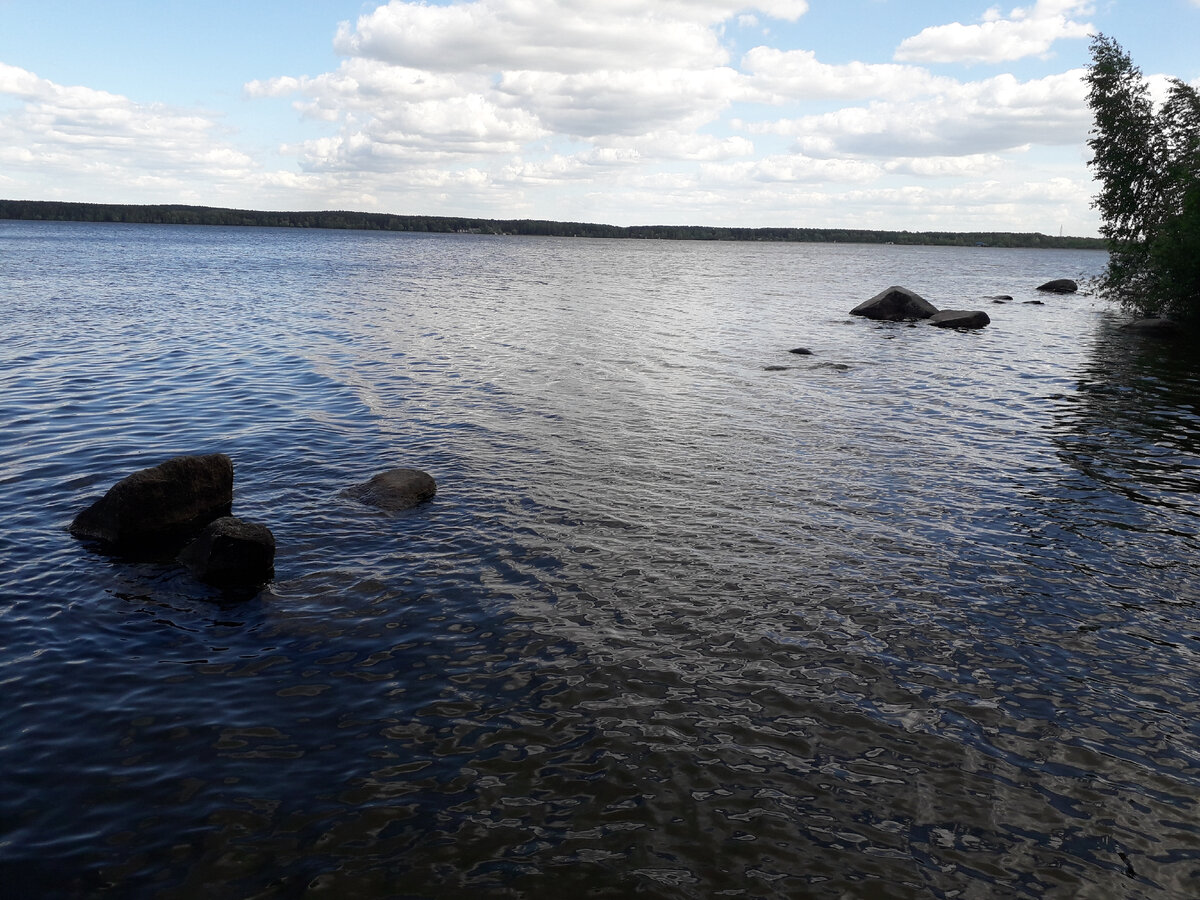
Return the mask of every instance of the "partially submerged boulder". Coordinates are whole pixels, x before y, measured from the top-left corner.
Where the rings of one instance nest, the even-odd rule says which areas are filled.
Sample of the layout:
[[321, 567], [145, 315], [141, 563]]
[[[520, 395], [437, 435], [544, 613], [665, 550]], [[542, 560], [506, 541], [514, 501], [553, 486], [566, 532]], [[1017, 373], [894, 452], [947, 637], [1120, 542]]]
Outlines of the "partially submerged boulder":
[[914, 319], [925, 319], [934, 315], [937, 311], [936, 307], [911, 290], [898, 286], [892, 286], [860, 304], [850, 311], [851, 315], [862, 316], [873, 320], [900, 321]]
[[811, 355], [814, 353], [811, 349], [803, 347], [799, 347], [788, 350], [788, 352], [792, 354], [799, 355]]
[[938, 327], [947, 328], [960, 328], [975, 329], [984, 327], [990, 323], [990, 318], [984, 311], [950, 310], [944, 310], [937, 313], [928, 319], [929, 323]]
[[232, 507], [233, 467], [231, 459], [225, 453], [199, 456], [178, 456], [154, 467], [137, 471], [114, 484], [105, 495], [78, 514], [70, 525], [70, 532], [77, 537], [96, 540], [115, 552], [130, 554], [153, 554], [180, 545], [214, 519], [229, 515]]
[[219, 586], [254, 586], [263, 584], [273, 577], [276, 546], [273, 534], [265, 525], [245, 521], [232, 515], [211, 521], [194, 541], [188, 544], [178, 556], [178, 560], [200, 580]]
[[1068, 279], [1055, 279], [1039, 286], [1037, 290], [1045, 292], [1065, 294], [1078, 292], [1078, 285], [1074, 280]]
[[1180, 327], [1176, 321], [1167, 318], [1153, 317], [1133, 320], [1121, 326], [1121, 330], [1131, 332], [1159, 337], [1173, 337], [1179, 335]]
[[420, 470], [408, 468], [398, 468], [378, 474], [366, 482], [347, 489], [342, 494], [362, 503], [388, 511], [398, 511], [410, 508], [432, 499], [436, 493], [436, 482], [430, 475]]

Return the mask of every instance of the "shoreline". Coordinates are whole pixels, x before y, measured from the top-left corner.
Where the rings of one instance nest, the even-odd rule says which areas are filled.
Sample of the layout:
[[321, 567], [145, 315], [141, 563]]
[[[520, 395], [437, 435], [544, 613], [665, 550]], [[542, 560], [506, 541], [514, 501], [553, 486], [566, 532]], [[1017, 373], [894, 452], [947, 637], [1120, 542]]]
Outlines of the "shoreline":
[[269, 227], [515, 236], [543, 236], [624, 239], [726, 241], [793, 243], [837, 243], [1054, 249], [1108, 249], [1101, 238], [1005, 232], [919, 232], [837, 228], [738, 227], [654, 225], [625, 226], [529, 219], [495, 219], [338, 211], [262, 211], [174, 204], [140, 205], [45, 201], [0, 200], [0, 220], [102, 222], [136, 224]]

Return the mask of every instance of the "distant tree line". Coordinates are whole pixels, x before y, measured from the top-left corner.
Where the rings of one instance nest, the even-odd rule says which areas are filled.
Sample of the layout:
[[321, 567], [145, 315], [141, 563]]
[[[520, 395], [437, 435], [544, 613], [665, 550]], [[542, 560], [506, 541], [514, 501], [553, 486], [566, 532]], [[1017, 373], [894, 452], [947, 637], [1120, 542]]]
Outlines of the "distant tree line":
[[412, 232], [605, 238], [783, 242], [882, 243], [921, 245], [1102, 249], [1106, 245], [1098, 238], [1050, 236], [1038, 233], [975, 232], [919, 232], [860, 229], [786, 228], [743, 228], [700, 226], [641, 226], [623, 227], [600, 224], [521, 219], [503, 220], [417, 215], [399, 215], [342, 211], [285, 212], [245, 210], [183, 205], [135, 205], [37, 201], [0, 200], [0, 219], [182, 225], [208, 225], [371, 230]]

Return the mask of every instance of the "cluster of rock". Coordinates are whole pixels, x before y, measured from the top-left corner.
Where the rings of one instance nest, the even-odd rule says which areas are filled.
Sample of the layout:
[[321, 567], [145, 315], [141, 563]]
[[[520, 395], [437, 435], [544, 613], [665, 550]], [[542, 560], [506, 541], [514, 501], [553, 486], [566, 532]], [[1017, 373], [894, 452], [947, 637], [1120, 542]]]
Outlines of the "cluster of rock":
[[850, 314], [877, 320], [891, 321], [928, 320], [931, 324], [941, 327], [968, 328], [980, 328], [989, 324], [990, 318], [983, 311], [957, 310], [939, 310], [921, 296], [904, 287], [892, 286], [852, 309]]
[[[990, 324], [990, 317], [982, 310], [940, 310], [915, 292], [900, 286], [892, 286], [860, 304], [850, 311], [851, 315], [862, 316], [873, 320], [896, 321], [925, 320], [937, 327], [977, 329]], [[1037, 287], [1039, 291], [1057, 293], [1075, 293], [1078, 289], [1077, 283], [1068, 279], [1056, 279]], [[991, 298], [994, 302], [1006, 302], [1012, 299], [1010, 295], [998, 295]]]
[[[224, 587], [263, 585], [274, 576], [275, 539], [269, 527], [232, 516], [233, 465], [229, 456], [220, 453], [200, 456], [180, 456], [124, 477], [74, 518], [68, 530], [76, 537], [97, 542], [107, 553], [138, 559], [174, 558], [202, 581]], [[409, 508], [434, 497], [436, 485], [431, 476], [416, 469], [397, 469], [377, 475], [369, 481], [346, 490], [343, 495], [388, 511]]]

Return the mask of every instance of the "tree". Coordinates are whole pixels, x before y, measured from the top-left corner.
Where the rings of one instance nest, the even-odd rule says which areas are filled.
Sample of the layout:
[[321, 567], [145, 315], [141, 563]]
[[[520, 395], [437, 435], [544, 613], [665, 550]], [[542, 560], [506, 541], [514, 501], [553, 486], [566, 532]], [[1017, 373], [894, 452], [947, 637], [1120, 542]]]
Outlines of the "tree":
[[1109, 263], [1100, 280], [1101, 289], [1138, 313], [1200, 319], [1200, 94], [1186, 83], [1173, 78], [1165, 104], [1156, 112], [1145, 77], [1115, 40], [1098, 34], [1091, 43], [1092, 62], [1086, 78], [1094, 124], [1088, 143], [1094, 154], [1090, 163], [1102, 188], [1094, 201], [1103, 219], [1101, 230], [1109, 249]]

